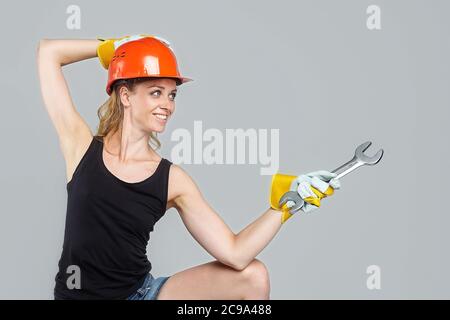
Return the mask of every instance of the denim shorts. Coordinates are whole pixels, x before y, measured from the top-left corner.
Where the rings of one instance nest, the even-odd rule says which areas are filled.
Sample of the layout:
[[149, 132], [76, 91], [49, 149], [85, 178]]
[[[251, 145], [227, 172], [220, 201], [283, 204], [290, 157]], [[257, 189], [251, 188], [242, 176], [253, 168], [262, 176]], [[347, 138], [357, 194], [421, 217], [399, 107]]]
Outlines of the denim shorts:
[[154, 278], [152, 274], [148, 273], [142, 285], [136, 292], [129, 296], [126, 300], [155, 300], [161, 288], [164, 284], [169, 278], [169, 276], [165, 276]]

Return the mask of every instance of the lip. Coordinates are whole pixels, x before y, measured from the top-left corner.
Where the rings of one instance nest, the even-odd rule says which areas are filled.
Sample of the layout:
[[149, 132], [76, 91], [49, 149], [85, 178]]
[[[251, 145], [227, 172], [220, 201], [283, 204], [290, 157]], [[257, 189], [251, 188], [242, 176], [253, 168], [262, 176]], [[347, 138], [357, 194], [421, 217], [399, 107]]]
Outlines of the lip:
[[154, 115], [156, 119], [160, 122], [164, 124], [168, 121], [168, 115], [167, 118], [165, 120], [163, 119], [158, 118], [156, 115], [157, 114], [151, 114]]

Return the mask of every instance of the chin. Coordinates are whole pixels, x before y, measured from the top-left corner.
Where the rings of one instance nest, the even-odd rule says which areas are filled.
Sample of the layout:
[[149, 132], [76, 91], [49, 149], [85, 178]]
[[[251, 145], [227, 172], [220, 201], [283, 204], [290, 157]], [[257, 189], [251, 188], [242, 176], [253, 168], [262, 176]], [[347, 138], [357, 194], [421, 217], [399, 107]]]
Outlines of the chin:
[[164, 132], [165, 128], [165, 126], [157, 125], [153, 126], [150, 129], [151, 132], [161, 133]]

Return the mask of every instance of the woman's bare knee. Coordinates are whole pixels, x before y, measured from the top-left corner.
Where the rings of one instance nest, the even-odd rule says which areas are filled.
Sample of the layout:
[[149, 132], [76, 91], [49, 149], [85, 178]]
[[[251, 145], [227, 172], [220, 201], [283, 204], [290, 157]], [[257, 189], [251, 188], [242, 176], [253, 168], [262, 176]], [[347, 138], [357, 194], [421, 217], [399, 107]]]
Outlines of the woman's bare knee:
[[269, 299], [270, 293], [270, 279], [268, 270], [264, 263], [257, 259], [254, 259], [247, 267], [242, 270], [242, 274], [248, 286], [247, 299]]
[[158, 299], [240, 299], [249, 296], [249, 290], [253, 291], [258, 287], [255, 279], [257, 275], [262, 273], [257, 262], [251, 263], [245, 270], [236, 270], [218, 261], [213, 261], [208, 263], [193, 267], [182, 271], [172, 275], [162, 287], [157, 297]]

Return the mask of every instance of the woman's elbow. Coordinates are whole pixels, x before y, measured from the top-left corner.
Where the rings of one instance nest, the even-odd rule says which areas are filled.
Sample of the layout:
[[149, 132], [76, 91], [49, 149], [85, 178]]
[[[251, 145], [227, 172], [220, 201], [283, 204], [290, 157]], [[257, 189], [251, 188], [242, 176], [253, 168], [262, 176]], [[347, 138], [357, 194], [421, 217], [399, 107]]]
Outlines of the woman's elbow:
[[228, 259], [223, 259], [221, 262], [226, 265], [238, 271], [242, 271], [243, 270], [247, 267], [248, 263], [247, 263], [244, 261], [243, 261], [234, 255], [230, 255], [226, 258]]
[[50, 51], [48, 50], [49, 44], [49, 40], [47, 39], [41, 39], [38, 43], [36, 50], [36, 57], [38, 61], [46, 54], [44, 53]]
[[45, 57], [46, 61], [49, 57], [55, 59], [56, 59], [56, 51], [57, 45], [55, 41], [56, 40], [43, 38], [39, 40], [36, 51], [38, 59], [40, 57], [46, 56]]
[[41, 39], [40, 39], [37, 45], [36, 51], [39, 52], [48, 47], [49, 43], [50, 40], [45, 38]]
[[220, 260], [218, 261], [225, 265], [237, 271], [241, 271], [245, 269], [245, 265], [244, 264], [240, 264], [232, 261], [226, 260]]

